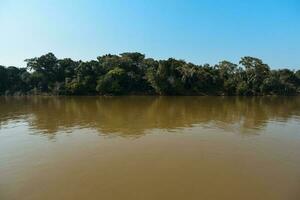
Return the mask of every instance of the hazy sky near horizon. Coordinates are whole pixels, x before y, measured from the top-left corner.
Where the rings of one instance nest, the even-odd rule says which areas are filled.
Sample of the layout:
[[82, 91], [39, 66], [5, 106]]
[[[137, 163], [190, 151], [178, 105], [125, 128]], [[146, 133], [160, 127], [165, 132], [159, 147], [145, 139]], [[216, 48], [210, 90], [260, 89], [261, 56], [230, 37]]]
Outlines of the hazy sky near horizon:
[[296, 0], [62, 0], [0, 0], [0, 65], [10, 66], [11, 65], [25, 67], [24, 59], [39, 56], [48, 52], [52, 52], [59, 58], [68, 57], [85, 60], [95, 59], [97, 56], [109, 53], [118, 54], [124, 52], [137, 52], [145, 53], [147, 57], [153, 57], [157, 59], [165, 59], [169, 57], [174, 57], [198, 64], [208, 63], [215, 64], [222, 60], [237, 62], [243, 56], [250, 56], [259, 57], [274, 68], [280, 68], [287, 67], [300, 70], [300, 1]]

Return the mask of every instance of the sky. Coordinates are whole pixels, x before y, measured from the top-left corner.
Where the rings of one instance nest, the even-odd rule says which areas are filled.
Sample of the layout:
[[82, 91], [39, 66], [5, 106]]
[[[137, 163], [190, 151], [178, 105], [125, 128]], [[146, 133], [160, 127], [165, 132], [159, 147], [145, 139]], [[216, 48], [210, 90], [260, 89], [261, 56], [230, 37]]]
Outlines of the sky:
[[94, 59], [98, 56], [110, 53], [115, 54], [126, 52], [140, 52], [156, 59], [166, 59], [170, 57], [181, 59], [198, 64], [210, 63], [215, 64], [222, 60], [227, 60], [237, 63], [242, 56], [251, 56], [260, 58], [274, 69], [287, 67], [293, 69], [300, 69], [300, 0], [294, 0], [42, 0], [0, 0], [0, 65], [26, 67], [25, 59], [40, 56], [52, 51], [58, 58], [69, 57], [76, 60], [89, 60]]

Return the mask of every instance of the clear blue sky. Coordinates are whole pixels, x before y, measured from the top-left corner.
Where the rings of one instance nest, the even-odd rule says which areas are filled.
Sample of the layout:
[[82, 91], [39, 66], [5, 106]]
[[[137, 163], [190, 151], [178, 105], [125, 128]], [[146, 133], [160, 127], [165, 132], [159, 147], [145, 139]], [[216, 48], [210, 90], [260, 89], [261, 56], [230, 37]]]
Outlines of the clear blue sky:
[[146, 56], [161, 59], [172, 57], [200, 64], [207, 63], [214, 64], [224, 59], [235, 62], [241, 57], [247, 55], [261, 58], [274, 68], [289, 67], [295, 69], [300, 69], [300, 0], [294, 0], [25, 0], [0, 0], [0, 64], [7, 65], [25, 66], [24, 59], [42, 55], [48, 52], [53, 52], [58, 57], [68, 57], [85, 60], [95, 59], [99, 55], [110, 53], [116, 54], [131, 51], [138, 51], [146, 54]]

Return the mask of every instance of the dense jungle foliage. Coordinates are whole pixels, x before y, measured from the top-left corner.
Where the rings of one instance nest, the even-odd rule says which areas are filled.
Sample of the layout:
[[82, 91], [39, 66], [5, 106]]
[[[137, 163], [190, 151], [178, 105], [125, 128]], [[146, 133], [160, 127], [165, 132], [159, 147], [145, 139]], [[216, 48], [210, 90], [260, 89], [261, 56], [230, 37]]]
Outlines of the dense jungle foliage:
[[125, 53], [118, 55], [108, 55], [100, 56], [95, 60], [85, 62], [83, 61], [75, 61], [69, 58], [58, 59], [52, 52], [42, 56], [25, 60], [27, 64], [27, 68], [5, 67], [0, 65], [0, 95], [35, 95], [39, 94], [58, 95], [244, 95], [295, 95], [300, 93], [300, 70], [296, 71], [285, 69], [271, 70], [271, 68], [261, 60], [253, 57], [242, 57], [238, 65], [225, 60], [214, 66], [208, 64], [198, 65], [171, 58], [167, 60], [157, 60], [150, 58], [146, 58], [142, 53]]

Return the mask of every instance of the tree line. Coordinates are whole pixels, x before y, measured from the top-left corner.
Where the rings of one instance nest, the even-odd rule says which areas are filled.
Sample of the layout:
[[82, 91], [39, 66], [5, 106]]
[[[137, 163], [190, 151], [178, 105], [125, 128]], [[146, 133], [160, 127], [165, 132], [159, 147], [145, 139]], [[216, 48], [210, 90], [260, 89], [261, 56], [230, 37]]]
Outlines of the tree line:
[[238, 65], [227, 61], [222, 61], [218, 64], [214, 65], [205, 64], [199, 65], [172, 58], [165, 60], [156, 60], [152, 58], [146, 58], [144, 54], [135, 52], [133, 53], [125, 53], [118, 55], [106, 55], [97, 57], [97, 60], [85, 61], [75, 61], [69, 58], [59, 59], [52, 53], [25, 60], [27, 64], [27, 68], [19, 68], [11, 66], [5, 67], [0, 65], [0, 95], [37, 95], [41, 94], [56, 95], [237, 95], [244, 96], [267, 95], [296, 95], [300, 93], [300, 70], [295, 71], [288, 69], [271, 70], [271, 68], [260, 59], [252, 57], [242, 57]]

